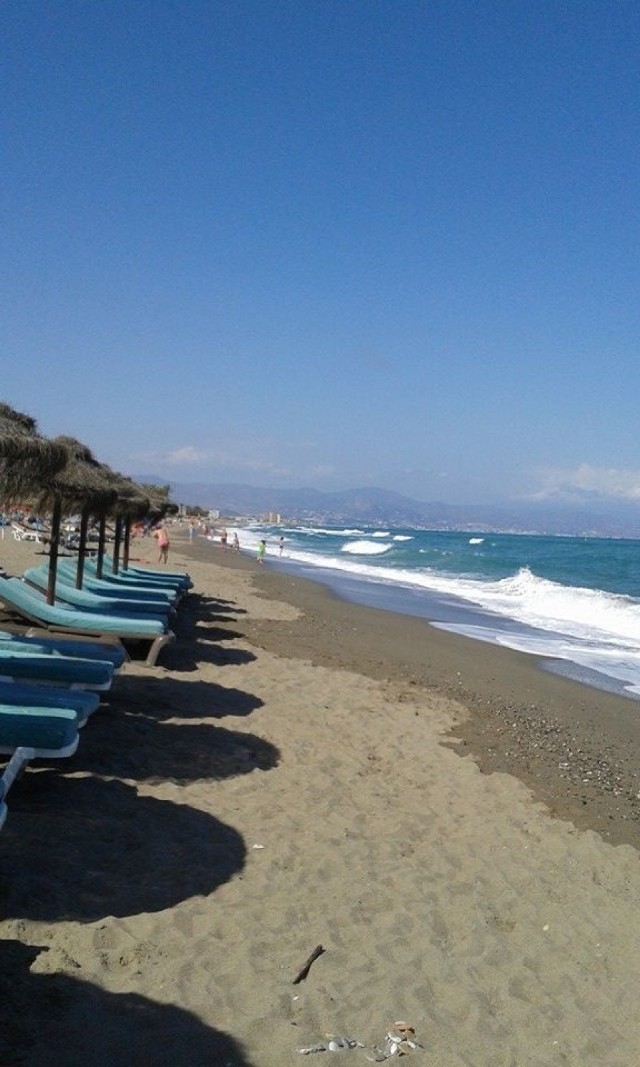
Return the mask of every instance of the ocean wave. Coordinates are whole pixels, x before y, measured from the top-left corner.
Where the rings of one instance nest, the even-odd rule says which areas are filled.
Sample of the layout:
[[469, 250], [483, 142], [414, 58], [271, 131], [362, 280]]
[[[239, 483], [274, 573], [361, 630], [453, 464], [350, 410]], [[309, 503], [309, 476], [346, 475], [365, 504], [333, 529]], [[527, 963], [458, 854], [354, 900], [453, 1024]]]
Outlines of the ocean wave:
[[303, 532], [309, 535], [315, 535], [319, 534], [331, 536], [362, 536], [366, 533], [364, 530], [356, 528], [334, 529], [315, 527], [310, 528], [301, 528], [299, 532]]
[[[592, 556], [599, 567], [601, 558], [611, 562], [609, 572], [596, 570], [580, 544], [580, 562], [572, 568], [564, 567], [565, 545], [541, 538], [517, 540], [504, 537], [494, 553], [497, 538], [491, 535], [492, 552], [469, 551], [469, 534], [451, 535], [407, 534], [316, 527], [299, 530], [305, 536], [287, 538], [287, 561], [355, 580], [407, 590], [411, 614], [423, 594], [425, 604], [416, 613], [429, 617], [431, 597], [435, 619], [447, 600], [458, 617], [466, 608], [476, 620], [480, 612], [486, 623], [482, 631], [467, 634], [560, 661], [565, 660], [615, 679], [627, 690], [640, 693], [640, 597], [605, 590], [599, 583], [607, 580], [621, 582], [620, 575], [634, 563], [636, 557], [615, 555], [618, 546], [591, 546]], [[240, 531], [242, 548], [252, 549], [260, 536], [267, 536], [267, 556], [278, 556], [273, 528]], [[532, 566], [519, 564], [525, 552], [538, 553], [541, 568], [553, 565], [552, 578], [540, 577]], [[561, 577], [565, 571], [579, 579], [573, 584]], [[591, 578], [596, 589], [578, 584], [583, 575], [586, 583]], [[635, 591], [639, 583], [635, 578], [625, 586]], [[415, 544], [405, 548], [396, 542], [414, 540]]]
[[360, 555], [378, 555], [386, 553], [392, 546], [389, 544], [383, 544], [365, 540], [358, 540], [344, 545], [341, 550], [344, 553]]
[[399, 568], [394, 570], [387, 565], [371, 563], [367, 564], [348, 558], [354, 555], [371, 556], [385, 555], [393, 545], [363, 540], [344, 545], [339, 556], [319, 556], [300, 552], [300, 560], [315, 567], [335, 569], [368, 580], [441, 594], [465, 601], [483, 610], [542, 630], [558, 632], [603, 644], [614, 642], [640, 652], [640, 602], [629, 597], [602, 591], [564, 585], [535, 576], [529, 568], [522, 568], [514, 575], [495, 582], [473, 577], [444, 575], [430, 568]]

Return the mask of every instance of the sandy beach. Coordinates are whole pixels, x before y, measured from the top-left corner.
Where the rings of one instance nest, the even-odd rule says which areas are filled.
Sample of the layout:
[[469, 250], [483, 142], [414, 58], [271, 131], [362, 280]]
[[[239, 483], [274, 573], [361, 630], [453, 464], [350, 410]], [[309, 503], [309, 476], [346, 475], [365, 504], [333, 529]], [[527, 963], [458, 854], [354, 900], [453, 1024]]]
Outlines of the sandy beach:
[[[87, 727], [74, 758], [31, 767], [9, 794], [9, 816], [0, 836], [1, 1066], [282, 1067], [298, 1063], [365, 1063], [398, 1019], [410, 1023], [422, 1048], [411, 1050], [405, 1062], [434, 1067], [632, 1067], [640, 1061], [640, 1029], [636, 1020], [640, 978], [640, 704], [596, 691], [543, 671], [532, 658], [444, 633], [419, 620], [341, 602], [319, 586], [198, 539], [175, 532], [168, 566], [190, 571], [195, 588], [180, 610], [176, 641], [153, 668], [129, 662]], [[38, 548], [7, 537], [0, 544], [0, 563], [13, 575], [34, 562]], [[299, 1049], [327, 1042], [329, 1035], [346, 1035], [365, 1046], [301, 1057]], [[134, 555], [155, 565], [155, 546], [142, 540]], [[302, 981], [293, 981], [317, 945], [323, 948]]]

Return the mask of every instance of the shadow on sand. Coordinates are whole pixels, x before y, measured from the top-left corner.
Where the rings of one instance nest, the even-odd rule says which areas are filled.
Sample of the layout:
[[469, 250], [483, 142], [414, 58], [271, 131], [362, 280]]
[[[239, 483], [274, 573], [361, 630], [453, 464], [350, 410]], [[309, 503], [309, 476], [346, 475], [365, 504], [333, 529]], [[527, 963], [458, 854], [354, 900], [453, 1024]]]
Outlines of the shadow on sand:
[[196, 895], [208, 895], [244, 868], [246, 852], [243, 838], [237, 831], [212, 816], [179, 803], [139, 795], [136, 787], [117, 781], [105, 781], [92, 777], [67, 777], [53, 770], [32, 770], [12, 790], [9, 816], [2, 832], [0, 891], [0, 916], [4, 918], [26, 918], [52, 922], [63, 920], [90, 922], [111, 915], [119, 917], [163, 910]]
[[246, 717], [263, 706], [264, 700], [247, 691], [204, 680], [175, 678], [168, 675], [143, 676], [124, 673], [118, 677], [111, 691], [105, 694], [102, 703], [108, 716], [118, 712], [145, 716], [155, 721], [171, 718], [189, 719], [193, 718], [220, 719], [227, 716]]
[[226, 647], [224, 643], [242, 637], [243, 633], [233, 628], [239, 609], [220, 609], [220, 605], [201, 596], [192, 594], [182, 606], [172, 626], [177, 638], [177, 642], [164, 651], [162, 663], [167, 669], [174, 671], [195, 671], [203, 663], [219, 666], [245, 664], [256, 660], [255, 654], [249, 650]]
[[198, 1067], [252, 1067], [238, 1042], [228, 1035], [205, 1025], [194, 1015], [171, 1004], [161, 1004], [134, 993], [110, 993], [91, 984], [62, 974], [37, 974], [30, 968], [43, 949], [5, 940], [0, 942], [0, 997], [3, 1008], [3, 1025], [0, 1031], [0, 1063], [5, 1067], [116, 1067], [127, 1064], [133, 1067], [175, 1067], [180, 1064]]
[[215, 781], [248, 773], [255, 769], [266, 771], [278, 764], [280, 754], [275, 746], [253, 733], [233, 730], [208, 722], [192, 722], [194, 718], [215, 720], [227, 715], [247, 716], [262, 706], [262, 701], [248, 692], [202, 681], [189, 681], [169, 676], [155, 677], [123, 675], [98, 711], [92, 716], [83, 730], [78, 751], [61, 769], [64, 773], [77, 771], [125, 779], [185, 783], [204, 779]]

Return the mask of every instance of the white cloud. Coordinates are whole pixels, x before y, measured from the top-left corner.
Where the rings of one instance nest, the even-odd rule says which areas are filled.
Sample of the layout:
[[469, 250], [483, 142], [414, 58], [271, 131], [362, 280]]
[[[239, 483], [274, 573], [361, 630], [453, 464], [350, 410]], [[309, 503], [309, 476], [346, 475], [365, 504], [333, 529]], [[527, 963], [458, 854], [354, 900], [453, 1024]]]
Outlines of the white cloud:
[[548, 468], [537, 472], [539, 488], [529, 495], [529, 499], [540, 500], [554, 500], [571, 502], [601, 500], [611, 500], [631, 502], [640, 502], [640, 471], [610, 468], [601, 468], [583, 464], [574, 469]]
[[163, 458], [166, 463], [172, 466], [189, 466], [201, 464], [205, 462], [209, 459], [210, 455], [207, 451], [200, 450], [193, 446], [184, 446], [164, 454]]

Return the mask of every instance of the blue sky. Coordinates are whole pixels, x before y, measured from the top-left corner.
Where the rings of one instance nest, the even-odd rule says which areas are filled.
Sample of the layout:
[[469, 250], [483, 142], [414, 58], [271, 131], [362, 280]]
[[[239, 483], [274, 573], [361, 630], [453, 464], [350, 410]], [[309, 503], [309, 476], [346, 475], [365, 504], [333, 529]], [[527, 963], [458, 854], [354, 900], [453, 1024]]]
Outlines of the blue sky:
[[1, 246], [5, 268], [0, 327], [4, 400], [36, 418], [43, 433], [75, 435], [117, 469], [181, 482], [238, 481], [263, 486], [390, 487], [424, 500], [481, 502], [528, 497], [640, 499], [640, 434], [638, 430], [640, 8], [630, 1], [462, 0], [109, 0], [3, 0], [0, 17], [5, 56], [0, 84], [3, 139]]

